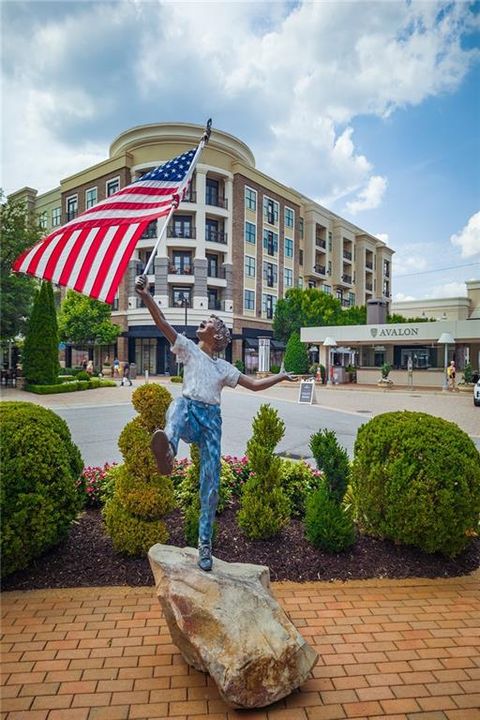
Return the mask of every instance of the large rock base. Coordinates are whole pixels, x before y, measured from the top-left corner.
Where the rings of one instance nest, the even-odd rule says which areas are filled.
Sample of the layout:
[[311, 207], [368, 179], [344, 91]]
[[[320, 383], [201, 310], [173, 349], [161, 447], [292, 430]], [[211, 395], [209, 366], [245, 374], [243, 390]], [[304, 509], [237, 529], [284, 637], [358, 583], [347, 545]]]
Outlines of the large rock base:
[[277, 602], [270, 591], [269, 569], [264, 566], [225, 562], [214, 558], [213, 572], [207, 573], [197, 567], [198, 552], [191, 548], [180, 548], [158, 544], [149, 549], [149, 559], [155, 578], [157, 593], [173, 640], [188, 664], [200, 671], [208, 672], [214, 680], [223, 699], [234, 708], [254, 708], [266, 706], [288, 695], [305, 681], [318, 659], [316, 652], [306, 643]]

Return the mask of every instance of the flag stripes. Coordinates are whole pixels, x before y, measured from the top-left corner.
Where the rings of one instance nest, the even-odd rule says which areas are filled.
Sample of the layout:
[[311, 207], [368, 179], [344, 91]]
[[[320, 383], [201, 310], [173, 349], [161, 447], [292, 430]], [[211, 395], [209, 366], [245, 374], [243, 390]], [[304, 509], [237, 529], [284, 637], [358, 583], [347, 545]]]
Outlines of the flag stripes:
[[18, 257], [13, 264], [13, 269], [61, 285], [106, 302], [112, 303], [119, 285], [137, 242], [151, 221], [167, 216], [172, 209], [173, 202], [179, 195], [183, 197], [188, 181], [195, 150], [191, 150], [146, 174], [140, 179], [84, 212], [55, 231]]

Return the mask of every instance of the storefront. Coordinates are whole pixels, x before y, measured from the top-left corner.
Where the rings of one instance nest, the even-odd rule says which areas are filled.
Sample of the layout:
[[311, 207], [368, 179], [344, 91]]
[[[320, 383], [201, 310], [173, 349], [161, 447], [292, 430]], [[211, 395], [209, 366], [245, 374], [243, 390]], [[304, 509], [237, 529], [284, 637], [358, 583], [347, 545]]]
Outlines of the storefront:
[[[381, 366], [387, 363], [393, 367], [389, 376], [395, 384], [408, 385], [407, 364], [411, 359], [414, 375], [414, 384], [418, 386], [442, 386], [446, 364], [454, 359], [461, 379], [461, 372], [468, 362], [474, 370], [480, 369], [480, 319], [412, 323], [301, 328], [301, 341], [319, 348], [320, 363], [334, 369], [355, 365], [358, 384], [375, 384], [379, 378]], [[337, 378], [347, 377], [348, 373], [335, 372]]]

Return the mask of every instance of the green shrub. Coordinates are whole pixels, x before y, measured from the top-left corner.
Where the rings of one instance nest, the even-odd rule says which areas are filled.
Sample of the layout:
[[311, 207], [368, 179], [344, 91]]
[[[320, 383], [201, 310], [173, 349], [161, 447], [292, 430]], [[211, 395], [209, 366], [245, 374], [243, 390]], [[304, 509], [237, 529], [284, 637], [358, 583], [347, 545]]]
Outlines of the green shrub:
[[[192, 443], [191, 448], [192, 462], [184, 477], [175, 490], [175, 496], [177, 504], [185, 510], [192, 506], [194, 500], [199, 497], [199, 485], [200, 459], [196, 445]], [[232, 489], [235, 483], [234, 474], [227, 462], [221, 459], [221, 467], [217, 513], [223, 512], [230, 502], [232, 495]]]
[[278, 374], [280, 371], [280, 366], [276, 364], [272, 364], [270, 367], [270, 370], [272, 374]]
[[150, 447], [151, 433], [155, 428], [164, 426], [166, 413], [172, 397], [168, 390], [157, 384], [146, 384], [136, 389], [132, 396], [134, 407], [140, 414], [126, 425], [119, 438], [119, 447], [124, 458], [124, 464], [109, 472], [110, 480], [109, 495], [103, 511], [106, 528], [117, 551], [134, 556], [146, 553], [153, 543], [164, 543], [168, 538], [168, 532], [162, 517], [172, 510], [175, 504], [172, 478], [160, 476]]
[[25, 402], [0, 403], [0, 445], [2, 452], [2, 468], [0, 494], [2, 511], [1, 530], [2, 576], [26, 567], [31, 561], [66, 537], [72, 522], [81, 508], [84, 497], [77, 490], [77, 480], [82, 470], [83, 464], [78, 448], [72, 443], [67, 424], [50, 410]]
[[295, 331], [290, 337], [287, 344], [285, 353], [284, 362], [285, 370], [297, 374], [306, 374], [309, 364], [309, 360], [307, 348], [305, 344], [301, 342], [300, 335]]
[[81, 370], [81, 371], [77, 373], [76, 378], [77, 380], [82, 381], [89, 381], [90, 379], [90, 375], [87, 371], [83, 370]]
[[240, 359], [237, 359], [234, 364], [237, 369], [242, 373], [246, 372], [245, 371], [245, 366], [244, 362]]
[[339, 504], [341, 503], [348, 485], [350, 474], [350, 464], [347, 452], [338, 443], [335, 433], [331, 430], [323, 429], [311, 436], [310, 441], [310, 448], [315, 459], [318, 469], [323, 472], [329, 489], [332, 496]]
[[52, 385], [56, 383], [60, 368], [58, 358], [58, 334], [57, 319], [52, 286], [50, 282], [43, 282], [35, 297], [31, 315], [28, 322], [23, 351], [23, 374], [27, 384], [40, 385]]
[[338, 504], [337, 499], [333, 497], [326, 483], [321, 483], [319, 488], [312, 493], [307, 499], [306, 504], [305, 529], [307, 538], [314, 546], [330, 552], [341, 552], [351, 547], [355, 539], [355, 533], [352, 510]]
[[183, 383], [183, 377], [179, 375], [175, 376], [174, 374], [174, 376], [170, 376], [170, 382], [175, 383]]
[[471, 439], [454, 423], [419, 412], [402, 411], [379, 415], [360, 428], [357, 436], [351, 482], [356, 516], [360, 526], [367, 534], [415, 546], [429, 553], [440, 552], [449, 557], [455, 556], [465, 548], [472, 532], [476, 530], [480, 508], [480, 456]]
[[238, 524], [250, 539], [265, 539], [273, 536], [288, 524], [290, 516], [290, 504], [287, 496], [282, 487], [281, 468], [282, 460], [274, 454], [275, 447], [284, 435], [285, 426], [277, 412], [267, 404], [263, 404], [253, 421], [253, 434], [246, 445], [252, 474], [244, 486], [240, 502], [240, 509], [237, 515]]
[[321, 480], [322, 475], [305, 462], [303, 461], [288, 460], [282, 459], [281, 469], [282, 479], [282, 487], [290, 502], [292, 517], [304, 518], [305, 512], [305, 503], [307, 496], [317, 488]]
[[169, 406], [173, 398], [171, 394], [166, 388], [161, 385], [153, 383], [148, 383], [137, 388], [132, 395], [132, 402], [135, 409], [140, 414], [141, 422], [148, 431], [152, 433], [156, 428], [165, 428], [166, 414]]
[[67, 381], [63, 380], [61, 384], [49, 385], [31, 385], [27, 384], [24, 389], [29, 392], [42, 395], [68, 393], [92, 389], [96, 389], [100, 387], [116, 387], [116, 383], [113, 381], [93, 378], [89, 381]]

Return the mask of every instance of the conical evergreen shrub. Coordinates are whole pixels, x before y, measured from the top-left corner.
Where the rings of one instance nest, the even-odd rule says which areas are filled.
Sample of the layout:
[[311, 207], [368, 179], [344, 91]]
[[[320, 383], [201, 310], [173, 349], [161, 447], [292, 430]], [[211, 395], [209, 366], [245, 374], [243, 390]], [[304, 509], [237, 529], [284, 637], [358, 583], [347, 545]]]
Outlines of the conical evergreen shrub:
[[52, 286], [49, 282], [43, 282], [35, 297], [31, 315], [28, 322], [23, 352], [23, 373], [27, 384], [36, 385], [56, 385], [59, 372], [58, 349], [58, 332], [57, 319]]
[[103, 512], [107, 531], [111, 537], [116, 550], [131, 556], [144, 555], [154, 543], [165, 543], [168, 538], [168, 530], [162, 518], [175, 507], [173, 484], [171, 478], [159, 475], [153, 455], [150, 448], [151, 435], [155, 428], [164, 428], [166, 412], [173, 398], [167, 389], [157, 384], [148, 384], [135, 389], [132, 398], [134, 407], [140, 414], [126, 425], [119, 438], [119, 446], [125, 463], [114, 468], [115, 488], [113, 495], [106, 503]]
[[305, 344], [301, 342], [299, 333], [292, 333], [288, 341], [285, 353], [284, 362], [285, 370], [295, 374], [306, 374], [309, 366], [309, 360], [307, 348]]
[[247, 444], [247, 455], [249, 459], [252, 474], [244, 485], [240, 503], [240, 509], [237, 515], [238, 524], [249, 539], [265, 539], [275, 535], [288, 524], [290, 516], [290, 502], [283, 488], [282, 459], [274, 454], [275, 447], [284, 435], [285, 425], [278, 415], [277, 411], [267, 404], [262, 404], [253, 422], [253, 434]]

